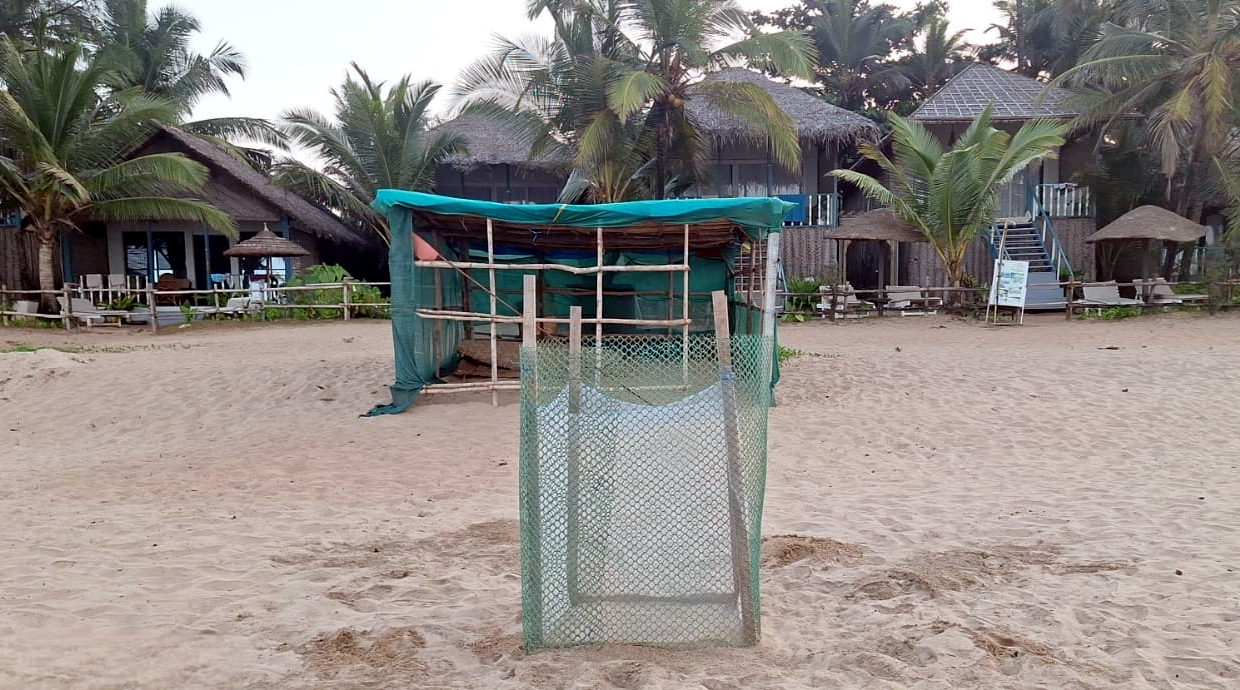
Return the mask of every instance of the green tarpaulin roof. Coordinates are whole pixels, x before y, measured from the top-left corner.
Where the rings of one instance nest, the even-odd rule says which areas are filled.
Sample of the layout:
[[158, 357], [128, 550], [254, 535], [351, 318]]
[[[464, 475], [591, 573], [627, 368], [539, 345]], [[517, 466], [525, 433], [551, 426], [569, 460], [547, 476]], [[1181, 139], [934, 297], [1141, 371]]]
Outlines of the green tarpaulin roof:
[[[603, 229], [622, 229], [631, 234], [639, 235], [646, 231], [653, 236], [666, 236], [668, 226], [694, 225], [694, 244], [700, 244], [711, 231], [727, 231], [740, 226], [751, 238], [760, 239], [770, 229], [780, 227], [785, 217], [795, 208], [794, 204], [771, 198], [686, 199], [587, 205], [550, 204], [534, 205], [516, 205], [454, 198], [423, 193], [395, 190], [380, 190], [372, 206], [385, 216], [394, 208], [406, 208], [414, 212], [418, 229], [433, 229], [477, 232], [480, 228], [460, 219], [489, 219], [508, 230], [509, 242], [513, 240], [513, 231], [523, 228], [532, 238], [552, 228]], [[453, 217], [458, 219], [447, 223], [445, 217]]]

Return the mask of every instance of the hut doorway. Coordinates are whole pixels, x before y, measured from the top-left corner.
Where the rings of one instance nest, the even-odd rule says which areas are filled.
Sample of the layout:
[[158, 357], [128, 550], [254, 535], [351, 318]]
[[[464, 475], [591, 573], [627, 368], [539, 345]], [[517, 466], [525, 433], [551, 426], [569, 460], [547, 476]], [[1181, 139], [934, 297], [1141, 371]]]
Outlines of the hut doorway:
[[884, 282], [892, 285], [894, 278], [887, 275], [890, 264], [890, 250], [887, 242], [876, 240], [852, 240], [849, 244], [846, 256], [847, 280], [856, 290], [876, 290], [885, 288]]

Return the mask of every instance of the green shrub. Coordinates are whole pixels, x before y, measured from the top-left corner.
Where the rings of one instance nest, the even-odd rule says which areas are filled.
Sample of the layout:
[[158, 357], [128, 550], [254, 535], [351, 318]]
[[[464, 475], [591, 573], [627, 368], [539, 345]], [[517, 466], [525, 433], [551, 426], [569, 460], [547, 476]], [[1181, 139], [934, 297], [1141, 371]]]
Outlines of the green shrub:
[[788, 279], [786, 285], [785, 320], [805, 321], [813, 314], [820, 297], [820, 284], [818, 280], [812, 277], [795, 277]]
[[[300, 275], [289, 281], [288, 286], [293, 287], [313, 286], [320, 284], [338, 284], [351, 277], [340, 265], [315, 264], [303, 270]], [[293, 303], [301, 305], [326, 305], [343, 304], [343, 287], [331, 287], [320, 289], [289, 292]], [[386, 304], [387, 300], [383, 298], [377, 287], [369, 285], [349, 285], [350, 304]], [[292, 310], [298, 320], [341, 318], [341, 307], [318, 307]], [[370, 318], [386, 318], [390, 315], [387, 308], [365, 306], [353, 308], [353, 315]]]
[[1128, 307], [1117, 307], [1107, 309], [1097, 312], [1086, 311], [1083, 315], [1084, 319], [1110, 321], [1117, 320], [1139, 316], [1143, 313], [1140, 308]]

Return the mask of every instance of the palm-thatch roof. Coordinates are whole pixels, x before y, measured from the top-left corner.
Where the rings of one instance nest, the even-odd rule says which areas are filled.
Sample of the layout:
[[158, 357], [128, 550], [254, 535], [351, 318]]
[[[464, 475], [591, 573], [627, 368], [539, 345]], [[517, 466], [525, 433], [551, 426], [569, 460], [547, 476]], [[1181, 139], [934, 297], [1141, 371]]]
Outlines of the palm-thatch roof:
[[515, 132], [499, 119], [482, 114], [467, 113], [445, 122], [432, 129], [432, 133], [457, 134], [466, 140], [468, 152], [452, 156], [446, 162], [459, 170], [468, 171], [481, 166], [498, 165], [508, 165], [535, 170], [551, 170], [567, 168], [572, 163], [568, 158], [553, 154], [543, 154], [536, 157], [531, 157], [531, 147], [526, 138]]
[[[859, 140], [873, 140], [878, 138], [880, 128], [869, 119], [833, 105], [802, 90], [792, 86], [775, 82], [758, 73], [744, 69], [730, 68], [708, 75], [704, 81], [720, 81], [752, 84], [765, 90], [775, 102], [796, 124], [799, 138], [823, 144], [852, 144]], [[686, 110], [701, 130], [713, 137], [724, 141], [747, 140], [764, 140], [765, 134], [744, 121], [727, 112], [703, 97], [694, 97], [692, 92], [686, 102]]]
[[1166, 209], [1150, 205], [1145, 205], [1132, 210], [1121, 216], [1086, 239], [1088, 243], [1111, 240], [1150, 240], [1180, 243], [1195, 242], [1206, 234], [1208, 230], [1206, 226], [1195, 223]]
[[984, 63], [973, 63], [961, 70], [911, 114], [910, 118], [925, 123], [971, 122], [989, 106], [994, 106], [994, 122], [1020, 122], [1042, 118], [1069, 120], [1080, 114], [1066, 104], [1072, 93], [1060, 88], [1046, 89], [1046, 85], [1034, 79]]
[[231, 257], [248, 257], [255, 258], [278, 257], [291, 257], [310, 256], [310, 252], [296, 243], [273, 234], [264, 224], [263, 230], [251, 238], [238, 243], [224, 252], [224, 256]]
[[926, 237], [901, 219], [889, 208], [880, 208], [863, 213], [853, 217], [842, 219], [839, 226], [828, 231], [825, 235], [827, 239], [842, 240], [878, 240], [894, 242], [927, 242]]
[[158, 139], [164, 137], [170, 140], [173, 148], [181, 149], [192, 158], [233, 179], [244, 193], [239, 194], [223, 185], [208, 184], [201, 195], [206, 201], [219, 204], [222, 210], [240, 220], [281, 220], [277, 218], [246, 216], [263, 215], [260, 204], [254, 204], [254, 198], [286, 215], [297, 228], [329, 241], [356, 246], [364, 246], [370, 243], [332, 214], [301, 197], [272, 183], [267, 177], [228, 152], [209, 142], [173, 127], [163, 127], [140, 150], [159, 145]]

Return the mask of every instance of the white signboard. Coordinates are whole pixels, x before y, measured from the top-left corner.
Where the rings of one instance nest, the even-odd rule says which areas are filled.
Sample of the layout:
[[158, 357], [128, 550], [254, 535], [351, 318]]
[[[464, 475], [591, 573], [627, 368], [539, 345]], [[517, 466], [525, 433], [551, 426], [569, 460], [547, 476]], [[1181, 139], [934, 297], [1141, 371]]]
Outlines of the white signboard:
[[1026, 298], [1029, 262], [1025, 261], [1001, 260], [995, 260], [994, 278], [991, 284], [989, 302], [990, 306], [1014, 307], [1024, 309]]

